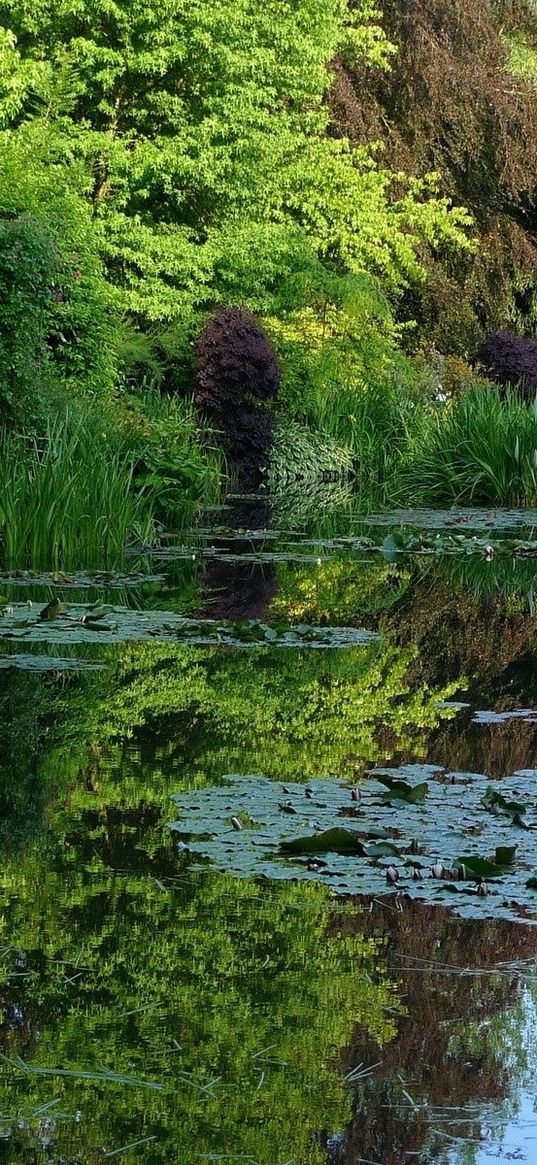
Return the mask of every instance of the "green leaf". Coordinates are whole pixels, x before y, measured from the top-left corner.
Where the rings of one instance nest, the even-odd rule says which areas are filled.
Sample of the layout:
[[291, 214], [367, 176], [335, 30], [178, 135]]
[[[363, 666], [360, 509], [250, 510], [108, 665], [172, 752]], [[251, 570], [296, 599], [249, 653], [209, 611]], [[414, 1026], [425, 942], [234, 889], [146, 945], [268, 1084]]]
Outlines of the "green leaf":
[[340, 854], [355, 854], [363, 855], [365, 847], [356, 834], [343, 828], [336, 827], [323, 831], [316, 835], [307, 836], [280, 842], [280, 848], [283, 852], [297, 854], [309, 854], [316, 855], [322, 853], [332, 852]]
[[408, 782], [379, 774], [377, 778], [381, 783], [387, 786], [388, 792], [381, 794], [381, 798], [384, 803], [389, 803], [395, 799], [403, 801], [408, 804], [417, 804], [423, 802], [427, 795], [429, 788], [428, 782], [423, 782], [417, 785], [412, 786]]
[[471, 874], [479, 878], [495, 878], [502, 877], [506, 872], [506, 866], [500, 865], [485, 858], [482, 858], [477, 855], [463, 855], [458, 858], [459, 864], [464, 866], [466, 872]]
[[514, 862], [517, 849], [517, 845], [512, 846], [497, 846], [495, 852], [495, 861], [498, 866], [508, 866]]

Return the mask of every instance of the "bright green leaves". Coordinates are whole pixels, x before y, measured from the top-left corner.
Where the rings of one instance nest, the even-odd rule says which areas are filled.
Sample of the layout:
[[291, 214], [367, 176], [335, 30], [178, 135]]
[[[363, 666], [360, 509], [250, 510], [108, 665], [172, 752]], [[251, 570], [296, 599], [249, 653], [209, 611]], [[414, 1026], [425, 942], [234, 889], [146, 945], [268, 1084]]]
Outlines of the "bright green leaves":
[[0, 27], [0, 129], [4, 128], [14, 118], [18, 115], [28, 96], [40, 82], [42, 75], [46, 70], [46, 65], [41, 62], [23, 59], [17, 47], [16, 39], [13, 33], [8, 29]]
[[[97, 0], [82, 9], [77, 0], [66, 0], [59, 13], [49, 0], [42, 0], [38, 10], [6, 0], [0, 4], [0, 24], [5, 25], [0, 82], [5, 74], [5, 116], [25, 116], [44, 139], [53, 141], [60, 156], [80, 159], [89, 170], [91, 196], [104, 228], [104, 247], [111, 278], [121, 289], [123, 307], [149, 320], [182, 319], [226, 294], [254, 306], [273, 307], [274, 291], [296, 273], [297, 237], [302, 240], [301, 271], [311, 271], [317, 261], [347, 272], [371, 271], [391, 289], [421, 274], [415, 251], [418, 236], [463, 246], [468, 219], [437, 198], [429, 183], [409, 185], [401, 201], [393, 200], [391, 175], [378, 168], [368, 147], [354, 148], [327, 135], [328, 114], [325, 99], [331, 76], [327, 67], [338, 51], [374, 65], [386, 65], [393, 50], [381, 31], [375, 4], [362, 0], [350, 9], [347, 0], [304, 0], [288, 6], [276, 0], [260, 5], [251, 0], [154, 0], [123, 5]], [[258, 231], [264, 242], [245, 288], [240, 288], [245, 243], [241, 244], [236, 277], [232, 265], [220, 286], [220, 263], [226, 264], [224, 239], [255, 237]]]

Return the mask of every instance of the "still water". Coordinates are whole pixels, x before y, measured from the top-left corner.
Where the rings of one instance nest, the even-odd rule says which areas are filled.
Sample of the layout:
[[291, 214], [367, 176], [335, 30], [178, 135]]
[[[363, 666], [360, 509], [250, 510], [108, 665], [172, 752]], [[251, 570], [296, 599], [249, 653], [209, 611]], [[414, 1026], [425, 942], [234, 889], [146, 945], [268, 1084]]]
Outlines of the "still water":
[[[362, 552], [344, 536], [373, 532], [345, 508], [333, 513], [322, 493], [310, 514], [274, 512], [267, 498], [239, 499], [217, 513], [205, 514], [189, 537], [164, 538], [120, 580], [6, 579], [0, 582], [3, 605], [25, 633], [0, 640], [0, 682], [0, 1161], [16, 1165], [98, 1165], [106, 1161], [160, 1165], [225, 1162], [229, 1165], [486, 1165], [490, 1162], [537, 1161], [537, 932], [531, 916], [516, 921], [458, 918], [447, 907], [419, 904], [388, 887], [373, 900], [335, 896], [324, 883], [241, 879], [197, 867], [168, 824], [178, 815], [172, 794], [220, 785], [227, 774], [262, 774], [275, 780], [306, 783], [318, 776], [358, 784], [370, 766], [425, 762], [497, 779], [537, 766], [534, 586], [537, 568], [531, 561], [470, 556]], [[64, 605], [100, 603], [237, 625], [241, 644], [172, 642], [155, 635], [137, 643], [57, 642], [28, 643], [18, 606], [39, 610], [58, 597]], [[307, 638], [311, 628], [366, 628], [380, 637], [354, 646], [320, 647]], [[270, 637], [298, 627], [304, 644], [291, 646]], [[271, 632], [261, 645], [256, 637], [259, 625]]]

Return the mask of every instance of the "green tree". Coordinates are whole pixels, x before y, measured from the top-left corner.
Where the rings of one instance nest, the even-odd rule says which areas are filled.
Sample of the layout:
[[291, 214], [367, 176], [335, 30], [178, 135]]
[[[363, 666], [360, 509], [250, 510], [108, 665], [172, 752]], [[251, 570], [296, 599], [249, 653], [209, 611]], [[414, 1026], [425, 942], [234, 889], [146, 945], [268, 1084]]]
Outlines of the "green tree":
[[79, 386], [94, 395], [110, 392], [115, 378], [114, 321], [111, 315], [112, 293], [105, 280], [99, 250], [99, 231], [94, 222], [85, 196], [82, 169], [74, 163], [71, 173], [42, 142], [40, 152], [33, 149], [32, 142], [16, 134], [3, 134], [0, 151], [0, 407], [26, 416], [38, 408], [40, 391], [48, 381], [61, 381], [72, 388]]
[[81, 157], [91, 173], [91, 202], [105, 229], [104, 248], [111, 277], [121, 288], [123, 308], [149, 320], [179, 319], [223, 294], [266, 309], [288, 277], [321, 261], [344, 271], [372, 270], [394, 288], [421, 273], [415, 250], [418, 236], [461, 244], [466, 217], [432, 196], [427, 183], [410, 185], [397, 199], [390, 194], [392, 175], [378, 168], [370, 151], [330, 139], [326, 133], [328, 115], [324, 100], [331, 79], [326, 66], [338, 50], [383, 66], [391, 51], [379, 28], [371, 0], [363, 0], [351, 9], [346, 0], [305, 0], [285, 7], [275, 0], [261, 6], [250, 0], [152, 0], [152, 4], [94, 1], [82, 9], [76, 1], [7, 2], [0, 4], [0, 20], [4, 26], [4, 54], [15, 78], [4, 80], [4, 107], [11, 109], [10, 132], [36, 143], [51, 135], [64, 162]]

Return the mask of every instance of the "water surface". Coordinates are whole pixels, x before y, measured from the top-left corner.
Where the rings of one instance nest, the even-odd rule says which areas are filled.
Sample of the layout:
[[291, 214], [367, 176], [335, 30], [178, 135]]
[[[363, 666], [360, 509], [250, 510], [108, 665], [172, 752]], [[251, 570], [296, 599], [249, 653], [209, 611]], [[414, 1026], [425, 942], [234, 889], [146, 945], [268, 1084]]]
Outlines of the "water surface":
[[388, 886], [374, 901], [336, 896], [320, 882], [251, 881], [193, 868], [190, 856], [167, 826], [176, 815], [172, 793], [221, 785], [226, 773], [262, 774], [275, 780], [306, 783], [319, 776], [355, 784], [371, 766], [426, 762], [494, 779], [537, 766], [534, 587], [537, 562], [497, 557], [407, 554], [359, 549], [357, 537], [379, 544], [379, 531], [344, 504], [331, 508], [320, 495], [309, 510], [275, 509], [266, 497], [241, 498], [201, 520], [190, 536], [171, 536], [130, 561], [123, 578], [2, 578], [2, 606], [100, 604], [237, 625], [262, 624], [282, 634], [295, 627], [366, 628], [380, 637], [362, 645], [312, 650], [311, 645], [162, 642], [68, 642], [0, 640], [0, 828], [2, 855], [0, 882], [0, 1161], [58, 1165], [94, 1165], [107, 1160], [154, 1165], [211, 1161], [265, 1165], [433, 1164], [480, 1165], [492, 1161], [537, 1160], [535, 1060], [537, 929], [531, 916], [518, 923], [456, 918], [447, 909], [411, 902]]

